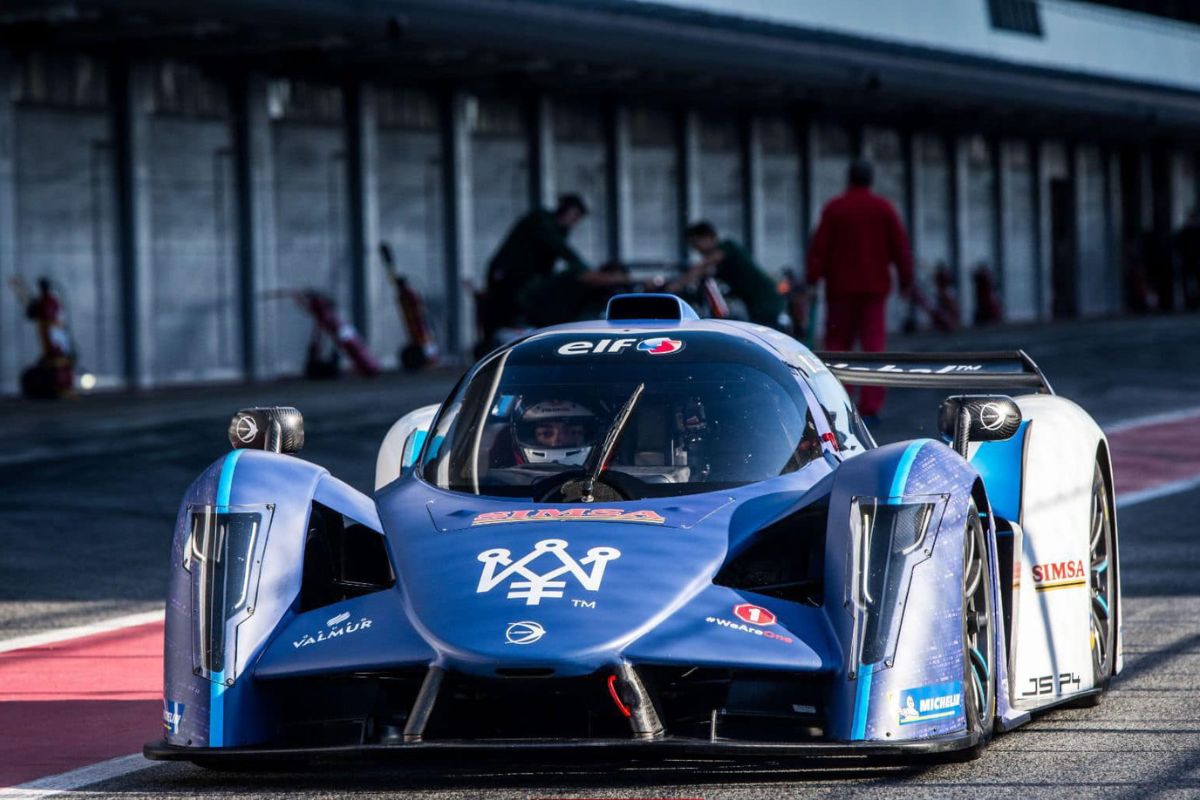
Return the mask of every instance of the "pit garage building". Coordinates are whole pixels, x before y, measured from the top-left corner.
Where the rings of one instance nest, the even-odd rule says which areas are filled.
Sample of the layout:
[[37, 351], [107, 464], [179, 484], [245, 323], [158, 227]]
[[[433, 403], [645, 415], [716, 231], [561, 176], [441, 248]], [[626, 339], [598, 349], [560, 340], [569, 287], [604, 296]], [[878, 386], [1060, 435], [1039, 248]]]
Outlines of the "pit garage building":
[[[1121, 313], [1125, 245], [1148, 230], [1169, 237], [1197, 201], [1200, 106], [1200, 17], [1189, 2], [1075, 2], [1066, 0], [394, 0], [6, 0], [0, 13], [0, 278], [49, 276], [62, 286], [82, 364], [110, 388], [276, 377], [300, 371], [310, 324], [293, 304], [268, 297], [278, 289], [312, 287], [331, 294], [387, 364], [404, 338], [377, 244], [390, 241], [403, 271], [425, 297], [444, 351], [463, 355], [474, 339], [471, 283], [481, 284], [489, 256], [518, 215], [566, 190], [584, 194], [593, 211], [571, 237], [588, 260], [678, 261], [686, 255], [682, 229], [700, 217], [744, 241], [772, 272], [803, 265], [806, 242], [824, 202], [843, 188], [848, 161], [859, 152], [877, 163], [876, 188], [895, 203], [910, 230], [919, 277], [928, 288], [938, 263], [957, 274], [965, 320], [971, 320], [970, 272], [983, 263], [997, 276], [1007, 320], [1021, 322]], [[8, 293], [0, 299], [0, 393], [15, 394], [20, 370], [37, 355], [36, 332]]]

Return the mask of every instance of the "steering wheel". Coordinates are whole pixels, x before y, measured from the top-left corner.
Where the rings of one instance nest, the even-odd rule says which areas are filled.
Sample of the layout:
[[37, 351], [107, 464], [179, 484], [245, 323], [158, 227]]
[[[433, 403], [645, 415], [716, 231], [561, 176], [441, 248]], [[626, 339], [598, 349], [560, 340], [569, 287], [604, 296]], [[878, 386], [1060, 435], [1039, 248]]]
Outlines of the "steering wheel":
[[[646, 496], [646, 483], [637, 477], [617, 471], [604, 470], [593, 484], [593, 502], [613, 502], [635, 500]], [[581, 502], [583, 484], [587, 474], [582, 470], [576, 470], [542, 481], [544, 487], [539, 487], [540, 493], [535, 494], [538, 503], [576, 503]]]

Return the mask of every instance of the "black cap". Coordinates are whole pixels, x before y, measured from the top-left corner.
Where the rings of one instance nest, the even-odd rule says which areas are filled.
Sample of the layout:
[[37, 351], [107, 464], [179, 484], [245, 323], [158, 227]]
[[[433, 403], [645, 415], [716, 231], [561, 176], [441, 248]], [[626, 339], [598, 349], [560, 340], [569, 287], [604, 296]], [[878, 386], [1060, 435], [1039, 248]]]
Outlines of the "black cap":
[[874, 172], [873, 165], [870, 161], [864, 158], [859, 158], [852, 161], [849, 167], [848, 174], [849, 183], [854, 186], [868, 187], [872, 185]]
[[581, 215], [585, 215], [589, 213], [587, 205], [583, 198], [579, 194], [571, 193], [560, 195], [556, 210], [556, 214], [561, 214], [570, 210], [577, 210]]

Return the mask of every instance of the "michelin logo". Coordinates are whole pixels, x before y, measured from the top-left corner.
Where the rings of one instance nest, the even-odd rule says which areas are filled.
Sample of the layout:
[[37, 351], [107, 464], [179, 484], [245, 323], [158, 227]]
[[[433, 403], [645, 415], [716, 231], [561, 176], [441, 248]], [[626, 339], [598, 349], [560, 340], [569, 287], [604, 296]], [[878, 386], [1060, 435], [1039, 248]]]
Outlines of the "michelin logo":
[[167, 733], [172, 734], [178, 734], [180, 725], [185, 708], [183, 703], [170, 700], [164, 698], [163, 722], [163, 726]]
[[952, 681], [901, 692], [899, 706], [899, 721], [901, 725], [953, 716], [962, 708], [962, 681]]

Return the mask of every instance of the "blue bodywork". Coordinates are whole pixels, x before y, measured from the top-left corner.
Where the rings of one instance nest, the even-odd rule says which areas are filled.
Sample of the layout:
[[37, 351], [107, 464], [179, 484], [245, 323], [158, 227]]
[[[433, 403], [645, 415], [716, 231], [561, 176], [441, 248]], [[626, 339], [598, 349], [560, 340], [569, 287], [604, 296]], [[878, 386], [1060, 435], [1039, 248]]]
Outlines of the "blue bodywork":
[[[939, 441], [924, 439], [872, 448], [847, 458], [827, 437], [822, 455], [795, 472], [728, 490], [587, 506], [471, 495], [436, 488], [411, 469], [369, 498], [299, 457], [238, 449], [220, 458], [193, 483], [183, 500], [174, 537], [166, 628], [165, 698], [186, 709], [165, 734], [166, 745], [186, 749], [270, 745], [278, 740], [289, 710], [279, 687], [299, 679], [436, 668], [451, 674], [490, 680], [515, 669], [562, 679], [615, 672], [619, 667], [692, 667], [796, 680], [820, 687], [821, 737], [828, 742], [917, 742], [962, 734], [967, 729], [963, 684], [962, 571], [966, 518], [973, 499], [989, 532], [992, 596], [1000, 600], [993, 518], [981, 474], [1001, 488], [993, 503], [1008, 510], [1020, 477], [1007, 442], [973, 466]], [[895, 505], [921, 500], [936, 508], [922, 547], [911, 555], [896, 599], [899, 621], [879, 660], [863, 664], [851, 594], [856, 577], [853, 515], [864, 497]], [[396, 579], [393, 587], [301, 613], [300, 609], [305, 543], [315, 502], [382, 536]], [[823, 550], [823, 600], [816, 606], [715, 584], [721, 568], [753, 545], [760, 533], [817, 504], [828, 504]], [[221, 514], [251, 514], [259, 526], [246, 551], [244, 605], [225, 622], [223, 670], [201, 669], [197, 633], [203, 600], [197, 563], [189, 560], [198, 508]], [[686, 337], [690, 330], [718, 332], [763, 349], [795, 369], [803, 386], [820, 363], [796, 341], [754, 325], [683, 319], [677, 322], [586, 323], [554, 330], [602, 335], [606, 330]], [[991, 625], [999, 670], [1008, 662], [1000, 623]], [[1012, 714], [1000, 690], [996, 710], [1002, 718]], [[829, 434], [828, 420], [817, 420], [821, 433]], [[902, 712], [910, 698], [917, 713]], [[775, 618], [763, 625], [763, 609]]]

